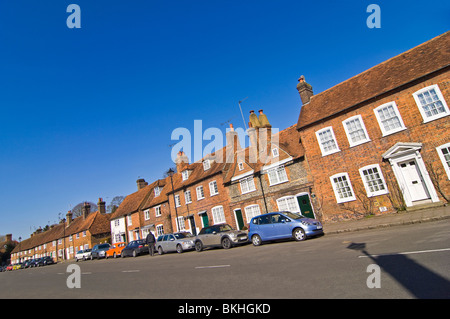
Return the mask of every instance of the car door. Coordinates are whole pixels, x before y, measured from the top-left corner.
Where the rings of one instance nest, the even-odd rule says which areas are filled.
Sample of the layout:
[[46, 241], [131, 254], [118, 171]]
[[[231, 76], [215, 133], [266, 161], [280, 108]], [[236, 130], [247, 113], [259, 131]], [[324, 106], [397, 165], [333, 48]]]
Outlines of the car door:
[[219, 225], [211, 227], [213, 228], [212, 233], [210, 236], [210, 244], [208, 245], [214, 246], [221, 245], [222, 234], [220, 231], [220, 225]]
[[274, 239], [281, 238], [291, 237], [292, 235], [290, 228], [289, 222], [286, 220], [290, 220], [288, 218], [283, 215], [278, 213], [275, 213], [271, 215], [271, 221], [272, 225], [273, 237]]
[[204, 246], [208, 246], [212, 245], [213, 241], [213, 231], [215, 231], [214, 227], [212, 226], [205, 229], [204, 235], [201, 236], [201, 240]]
[[163, 251], [167, 251], [167, 243], [168, 235], [166, 234], [167, 235], [163, 235], [163, 236], [160, 243], [158, 245], [159, 247], [160, 245]]
[[273, 229], [271, 221], [271, 214], [266, 214], [268, 215], [263, 215], [258, 218], [258, 233], [262, 240], [269, 240], [273, 238]]
[[176, 249], [176, 245], [175, 241], [176, 239], [174, 235], [170, 234], [169, 236], [168, 234], [167, 243], [167, 249], [164, 251], [175, 251]]

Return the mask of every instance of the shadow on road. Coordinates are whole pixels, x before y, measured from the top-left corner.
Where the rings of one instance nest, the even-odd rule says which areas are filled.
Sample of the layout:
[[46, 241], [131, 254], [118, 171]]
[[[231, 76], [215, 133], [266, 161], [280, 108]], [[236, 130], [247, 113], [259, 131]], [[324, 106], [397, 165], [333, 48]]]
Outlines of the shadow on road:
[[421, 265], [415, 261], [409, 258], [405, 255], [395, 254], [373, 256], [367, 252], [365, 243], [352, 243], [346, 248], [350, 249], [360, 251], [376, 263], [380, 268], [386, 272], [413, 295], [417, 298], [424, 299], [437, 299], [450, 298], [450, 281], [438, 274]]

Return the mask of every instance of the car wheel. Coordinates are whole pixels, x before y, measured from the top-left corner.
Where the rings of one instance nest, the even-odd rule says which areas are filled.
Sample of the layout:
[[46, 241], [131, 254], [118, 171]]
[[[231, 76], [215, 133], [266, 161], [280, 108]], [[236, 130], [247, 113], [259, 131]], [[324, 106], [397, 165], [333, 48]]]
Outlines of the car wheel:
[[183, 249], [181, 245], [179, 243], [176, 247], [177, 254], [178, 253], [182, 253], [183, 251]]
[[136, 250], [133, 250], [132, 256], [135, 257], [137, 257], [137, 253]]
[[262, 243], [261, 237], [258, 235], [256, 234], [252, 236], [251, 239], [254, 246], [260, 246]]
[[222, 248], [227, 249], [231, 248], [232, 247], [232, 243], [230, 239], [228, 237], [224, 237], [221, 242]]
[[306, 236], [305, 231], [301, 228], [296, 228], [293, 232], [293, 236], [296, 241], [302, 241], [306, 239]]
[[117, 258], [117, 256], [115, 252], [113, 255], [113, 258]]
[[161, 246], [158, 246], [158, 250], [157, 248], [158, 252], [159, 255], [163, 255], [164, 251], [163, 253], [163, 250]]
[[203, 245], [201, 241], [200, 240], [196, 242], [195, 245], [195, 249], [197, 252], [201, 252], [203, 249]]

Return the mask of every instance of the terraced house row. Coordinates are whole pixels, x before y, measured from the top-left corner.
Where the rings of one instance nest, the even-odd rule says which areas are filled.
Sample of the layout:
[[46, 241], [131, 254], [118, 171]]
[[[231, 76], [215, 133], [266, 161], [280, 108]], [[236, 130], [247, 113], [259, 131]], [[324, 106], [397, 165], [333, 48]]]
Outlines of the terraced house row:
[[[297, 123], [274, 134], [267, 116], [260, 110], [258, 115], [250, 111], [248, 134], [251, 146], [242, 148], [232, 125], [226, 135], [226, 146], [192, 164], [183, 151], [179, 152], [176, 161], [176, 170], [164, 178], [148, 183], [143, 179], [137, 179], [137, 191], [127, 196], [117, 210], [109, 216], [100, 212], [71, 221], [81, 226], [71, 226], [67, 221], [41, 234], [36, 234], [14, 252], [15, 258], [53, 253], [57, 256], [71, 256], [70, 246], [90, 245], [109, 232], [111, 242], [126, 242], [146, 236], [151, 231], [156, 235], [185, 230], [194, 234], [207, 225], [227, 223], [238, 229], [245, 229], [253, 216], [272, 211], [287, 210], [318, 219], [325, 223], [341, 220], [447, 203], [450, 197], [450, 124], [449, 95], [450, 31], [371, 68], [315, 96], [312, 87], [302, 75], [297, 86], [301, 101]], [[78, 244], [67, 236], [83, 236], [84, 230], [91, 241]], [[95, 226], [95, 220], [106, 227]]]

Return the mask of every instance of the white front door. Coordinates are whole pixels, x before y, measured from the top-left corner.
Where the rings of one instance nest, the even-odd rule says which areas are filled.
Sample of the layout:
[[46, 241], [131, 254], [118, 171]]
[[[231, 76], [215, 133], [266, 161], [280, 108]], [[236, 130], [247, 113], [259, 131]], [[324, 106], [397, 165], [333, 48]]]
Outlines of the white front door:
[[430, 198], [421, 174], [419, 169], [415, 160], [413, 159], [399, 163], [400, 169], [404, 178], [405, 184], [411, 196], [411, 201], [416, 201], [428, 199]]

